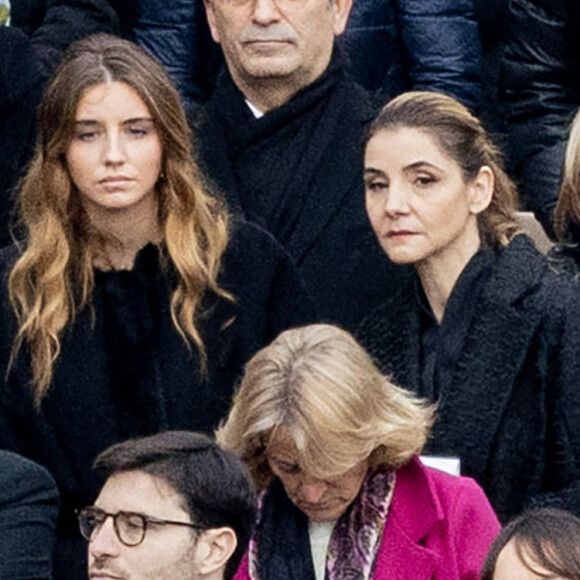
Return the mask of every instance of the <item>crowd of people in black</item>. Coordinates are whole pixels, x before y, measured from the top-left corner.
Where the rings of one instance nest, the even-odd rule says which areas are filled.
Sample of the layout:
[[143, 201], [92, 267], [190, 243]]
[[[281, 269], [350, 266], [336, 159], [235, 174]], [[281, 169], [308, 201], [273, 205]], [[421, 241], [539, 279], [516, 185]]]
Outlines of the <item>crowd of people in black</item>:
[[[496, 22], [477, 0], [418, 0], [11, 0], [9, 25], [0, 28], [0, 579], [73, 580], [87, 578], [206, 580], [489, 579], [546, 577], [580, 578], [580, 250], [580, 95], [575, 31], [580, 20], [570, 3], [544, 0], [497, 0]], [[519, 212], [532, 210], [553, 243], [547, 256], [528, 237]]]

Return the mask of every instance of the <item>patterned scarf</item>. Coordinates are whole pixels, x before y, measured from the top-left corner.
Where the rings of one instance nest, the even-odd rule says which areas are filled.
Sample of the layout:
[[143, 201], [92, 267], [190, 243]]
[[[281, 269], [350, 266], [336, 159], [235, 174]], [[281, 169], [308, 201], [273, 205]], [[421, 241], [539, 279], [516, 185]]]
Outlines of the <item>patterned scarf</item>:
[[[251, 580], [314, 580], [315, 576], [309, 541], [307, 518], [292, 503], [286, 495], [280, 482], [276, 480], [258, 499], [258, 520], [249, 547], [249, 568]], [[395, 474], [380, 467], [367, 474], [358, 496], [339, 519], [332, 533], [327, 554], [325, 580], [371, 580], [376, 556], [380, 544], [395, 486]]]

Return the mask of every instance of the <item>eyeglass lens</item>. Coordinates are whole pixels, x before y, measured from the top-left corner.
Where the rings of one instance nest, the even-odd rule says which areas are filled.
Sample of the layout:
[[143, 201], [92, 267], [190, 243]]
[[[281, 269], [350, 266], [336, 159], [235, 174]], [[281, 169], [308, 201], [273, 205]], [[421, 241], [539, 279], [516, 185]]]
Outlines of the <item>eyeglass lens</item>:
[[114, 514], [109, 514], [97, 508], [87, 508], [79, 511], [79, 525], [81, 533], [86, 540], [91, 540], [95, 531], [98, 531], [104, 523], [107, 517], [112, 517], [114, 529], [119, 540], [124, 544], [128, 546], [135, 546], [141, 543], [145, 537], [146, 527], [146, 522], [145, 517], [139, 514], [121, 511]]

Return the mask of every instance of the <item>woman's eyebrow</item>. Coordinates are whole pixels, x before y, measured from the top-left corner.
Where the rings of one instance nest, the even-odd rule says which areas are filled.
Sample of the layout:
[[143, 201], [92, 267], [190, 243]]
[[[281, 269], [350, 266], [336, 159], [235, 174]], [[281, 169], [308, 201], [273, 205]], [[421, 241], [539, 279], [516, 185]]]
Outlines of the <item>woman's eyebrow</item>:
[[384, 176], [385, 174], [384, 172], [378, 169], [370, 167], [365, 167], [364, 172], [365, 175], [377, 175]]
[[419, 160], [408, 165], [404, 168], [405, 171], [410, 170], [414, 170], [424, 168], [429, 168], [434, 169], [441, 172], [441, 168], [429, 162], [423, 160]]
[[150, 117], [140, 117], [136, 118], [131, 118], [124, 121], [123, 120], [123, 125], [128, 125], [140, 123], [153, 123], [153, 119]]

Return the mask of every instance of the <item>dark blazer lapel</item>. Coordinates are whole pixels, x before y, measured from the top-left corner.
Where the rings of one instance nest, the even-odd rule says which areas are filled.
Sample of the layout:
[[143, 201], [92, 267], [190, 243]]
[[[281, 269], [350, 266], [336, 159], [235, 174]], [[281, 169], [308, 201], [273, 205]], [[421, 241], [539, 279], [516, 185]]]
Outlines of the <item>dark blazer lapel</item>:
[[436, 452], [458, 454], [462, 459], [462, 471], [479, 480], [484, 481], [484, 472], [495, 436], [519, 373], [525, 361], [530, 343], [539, 323], [540, 314], [532, 310], [525, 310], [519, 303], [519, 299], [537, 283], [545, 266], [544, 262], [535, 251], [529, 252], [525, 242], [515, 239], [498, 259], [496, 270], [489, 281], [478, 306], [450, 387], [443, 395], [439, 405], [437, 422], [434, 431], [434, 439], [437, 443]]

